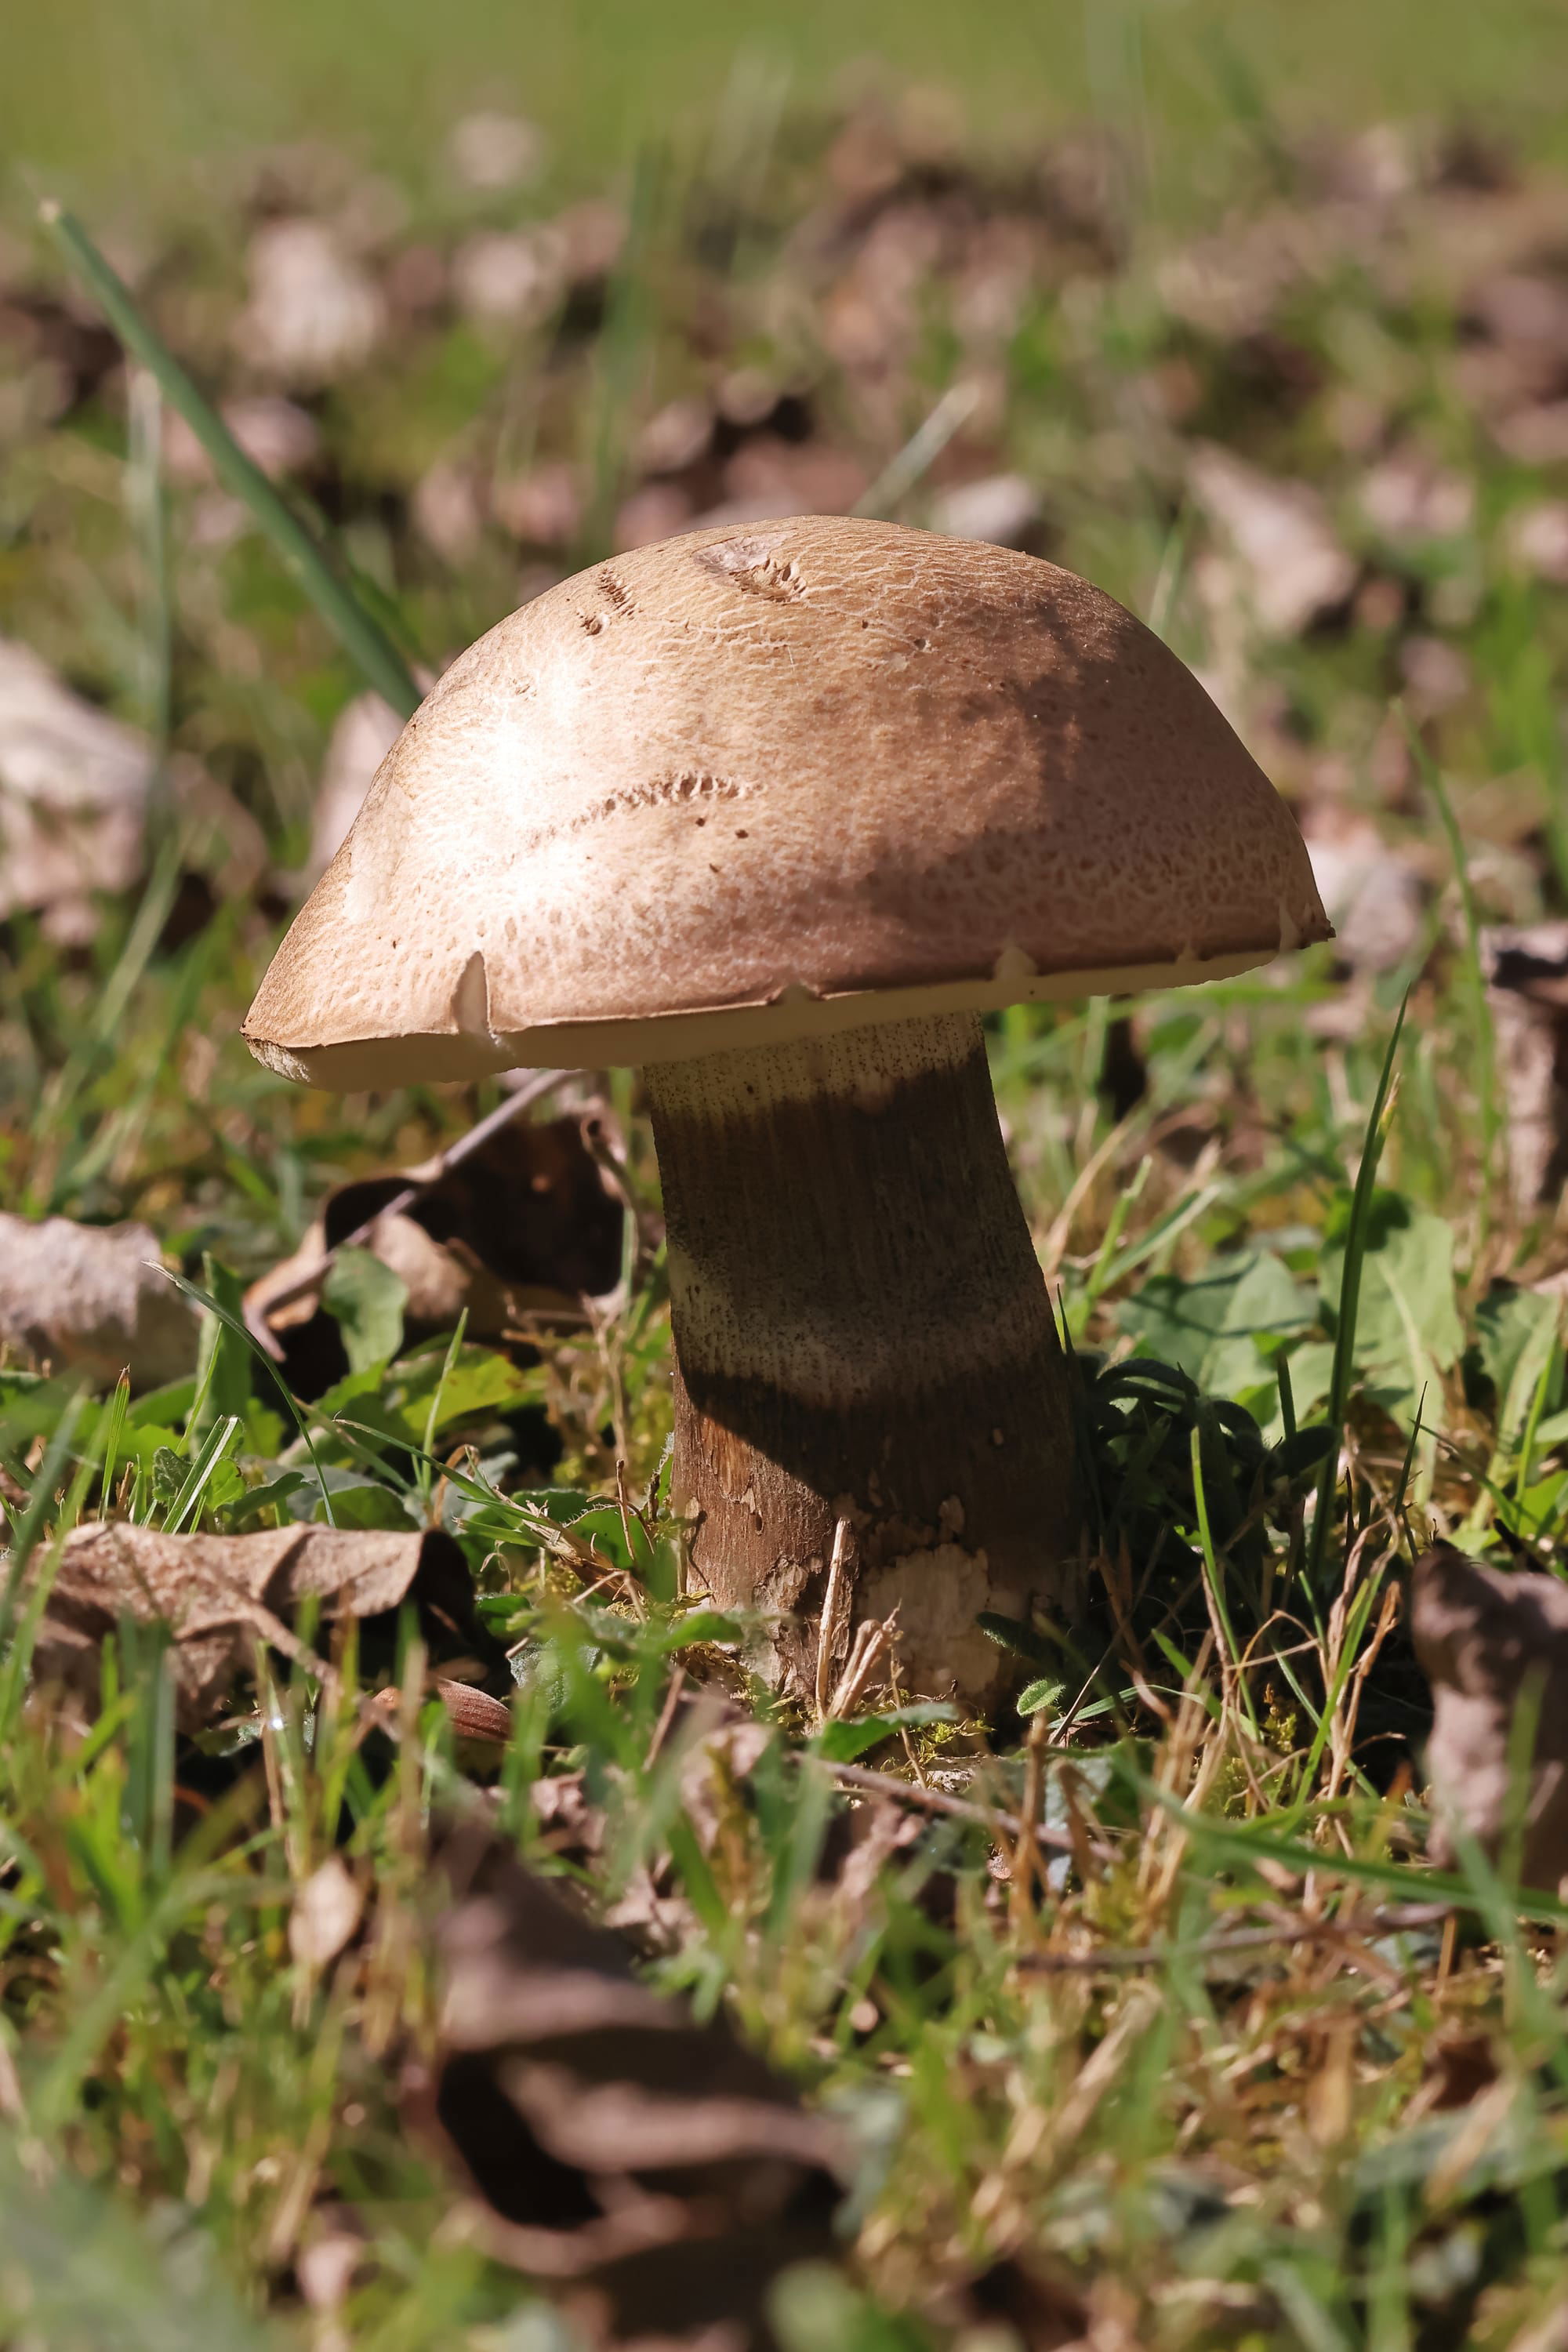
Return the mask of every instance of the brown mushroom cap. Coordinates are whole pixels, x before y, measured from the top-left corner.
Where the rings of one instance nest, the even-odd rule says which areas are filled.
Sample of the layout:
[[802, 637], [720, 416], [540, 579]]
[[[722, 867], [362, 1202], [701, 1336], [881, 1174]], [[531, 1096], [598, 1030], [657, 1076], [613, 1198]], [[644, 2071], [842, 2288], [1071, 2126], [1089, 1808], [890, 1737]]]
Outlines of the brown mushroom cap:
[[644, 1063], [906, 1016], [1223, 977], [1330, 933], [1296, 823], [1195, 678], [1147, 627], [1074, 574], [1018, 553], [868, 520], [812, 518], [696, 533], [613, 560], [561, 584], [499, 625], [447, 670], [383, 764], [354, 827], [278, 951], [246, 1024], [253, 1051], [286, 1074], [339, 1088], [471, 1075], [513, 1064]]

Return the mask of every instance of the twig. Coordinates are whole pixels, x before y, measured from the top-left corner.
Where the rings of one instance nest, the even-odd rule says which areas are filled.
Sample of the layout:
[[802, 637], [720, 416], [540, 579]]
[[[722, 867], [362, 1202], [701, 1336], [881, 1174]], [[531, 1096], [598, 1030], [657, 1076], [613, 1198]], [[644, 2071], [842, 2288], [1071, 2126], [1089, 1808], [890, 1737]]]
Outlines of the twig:
[[1032, 1717], [1026, 1741], [1020, 1829], [1014, 1847], [1010, 1896], [1011, 1922], [1015, 1934], [1037, 1933], [1034, 1902], [1034, 1885], [1038, 1864], [1040, 1817], [1044, 1794], [1045, 1748], [1049, 1738], [1049, 1723], [1044, 1709]]
[[[827, 1767], [837, 1782], [848, 1788], [885, 1795], [915, 1810], [937, 1813], [986, 1829], [999, 1844], [1005, 1837], [1016, 1843], [1024, 1832], [1019, 1816], [951, 1795], [945, 1791], [918, 1785], [868, 1768], [844, 1763], [828, 1763]], [[1037, 1845], [1052, 1853], [1071, 1854], [1072, 1840], [1065, 1833], [1037, 1823], [1034, 1833]]]
[[[1223, 1933], [1190, 1943], [1106, 1948], [1091, 1953], [1030, 1952], [1016, 1955], [1015, 1965], [1034, 1970], [1057, 1973], [1112, 1972], [1157, 1966], [1171, 1960], [1220, 1956], [1232, 1952], [1317, 1940], [1331, 1940], [1352, 1932], [1336, 1920], [1299, 1918], [1293, 1922]], [[1444, 1922], [1450, 1925], [1457, 1916], [1447, 1904], [1435, 1903], [1383, 1907], [1357, 1925], [1359, 1932], [1393, 1933]]]
[[[429, 1188], [463, 1163], [494, 1136], [545, 1096], [584, 1073], [575, 1068], [538, 1071], [438, 1157], [430, 1173], [414, 1180], [328, 1249], [311, 1267], [282, 1289], [270, 1294], [265, 1302], [268, 1315], [318, 1291], [341, 1253], [365, 1242], [381, 1218], [400, 1215], [416, 1203]], [[253, 1337], [275, 1360], [281, 1360], [281, 1349], [260, 1314], [247, 1307], [245, 1318]]]
[[661, 1711], [644, 1759], [645, 1769], [650, 1768], [658, 1756], [677, 1713], [687, 1677], [687, 1668], [677, 1662]]
[[816, 1699], [818, 1720], [826, 1720], [829, 1713], [833, 1682], [832, 1659], [840, 1631], [840, 1619], [852, 1592], [852, 1583], [846, 1589], [845, 1574], [853, 1539], [853, 1529], [847, 1517], [840, 1517], [837, 1523], [820, 1620], [816, 1676]]
[[828, 1711], [830, 1717], [847, 1717], [865, 1694], [883, 1659], [891, 1654], [899, 1613], [896, 1607], [888, 1619], [866, 1621], [858, 1627], [845, 1671], [835, 1691]]

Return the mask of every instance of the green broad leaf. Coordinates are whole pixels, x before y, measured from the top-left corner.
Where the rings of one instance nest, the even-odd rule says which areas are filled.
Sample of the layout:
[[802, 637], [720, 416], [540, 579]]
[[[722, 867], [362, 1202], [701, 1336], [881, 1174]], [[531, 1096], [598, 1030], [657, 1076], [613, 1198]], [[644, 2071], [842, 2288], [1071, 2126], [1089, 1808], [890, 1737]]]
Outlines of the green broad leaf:
[[1271, 1251], [1257, 1248], [1225, 1253], [1193, 1280], [1171, 1275], [1155, 1276], [1119, 1308], [1118, 1323], [1136, 1342], [1138, 1352], [1178, 1368], [1209, 1396], [1231, 1397], [1259, 1387], [1268, 1380], [1269, 1359], [1279, 1349], [1309, 1329], [1318, 1318], [1315, 1299]]
[[297, 1470], [285, 1470], [273, 1478], [254, 1486], [244, 1487], [241, 1493], [216, 1506], [226, 1532], [236, 1532], [256, 1526], [264, 1513], [270, 1509], [282, 1509], [293, 1494], [310, 1482], [306, 1475]]
[[666, 1654], [703, 1643], [733, 1644], [742, 1639], [744, 1630], [735, 1619], [713, 1609], [697, 1608], [680, 1618], [661, 1635], [658, 1646]]
[[478, 1346], [465, 1346], [447, 1370], [444, 1351], [417, 1358], [412, 1365], [399, 1364], [398, 1377], [386, 1400], [392, 1418], [414, 1440], [422, 1444], [427, 1425], [433, 1433], [478, 1414], [509, 1411], [543, 1392], [539, 1370], [519, 1367], [502, 1353]]
[[1043, 1677], [1029, 1682], [1017, 1696], [1016, 1706], [1020, 1716], [1030, 1716], [1058, 1704], [1067, 1687], [1065, 1681], [1059, 1678]]
[[331, 1496], [331, 1520], [341, 1528], [406, 1532], [415, 1524], [400, 1495], [389, 1486], [361, 1473], [323, 1465], [319, 1479], [314, 1473], [301, 1475], [300, 1485], [285, 1498], [284, 1507], [290, 1517], [306, 1522], [327, 1522], [326, 1497]]
[[333, 1419], [345, 1412], [351, 1419], [363, 1419], [366, 1400], [379, 1400], [384, 1367], [374, 1363], [362, 1370], [349, 1372], [325, 1391], [316, 1402], [315, 1410], [321, 1418]]
[[[1373, 1374], [1380, 1400], [1400, 1417], [1414, 1413], [1423, 1389], [1457, 1362], [1464, 1343], [1454, 1279], [1452, 1228], [1446, 1220], [1388, 1190], [1378, 1190], [1371, 1201], [1355, 1334], [1354, 1362], [1358, 1372]], [[1331, 1329], [1343, 1274], [1349, 1195], [1342, 1195], [1335, 1207], [1321, 1263], [1322, 1316]]]
[[184, 1486], [189, 1465], [171, 1445], [156, 1445], [153, 1450], [150, 1465], [152, 1492], [158, 1504], [165, 1508], [173, 1505]]
[[[159, 1454], [166, 1451], [184, 1463], [179, 1452], [182, 1440], [178, 1432], [173, 1428], [128, 1423], [121, 1429], [115, 1456], [120, 1464], [137, 1463], [151, 1468]], [[95, 1423], [79, 1433], [79, 1447], [85, 1451], [89, 1443], [98, 1442], [101, 1424]]]
[[1289, 1354], [1288, 1360], [1294, 1405], [1299, 1423], [1328, 1402], [1331, 1388], [1335, 1350], [1331, 1342], [1309, 1339]]
[[899, 1707], [875, 1716], [833, 1719], [823, 1726], [813, 1743], [816, 1752], [827, 1762], [850, 1763], [900, 1730], [957, 1720], [954, 1708], [942, 1703], [925, 1703]]
[[1272, 1450], [1271, 1461], [1278, 1475], [1293, 1479], [1317, 1468], [1334, 1442], [1332, 1433], [1325, 1423], [1318, 1423], [1300, 1428], [1289, 1437], [1282, 1439]]
[[[79, 1391], [67, 1378], [13, 1371], [0, 1372], [0, 1451], [19, 1454], [37, 1438], [48, 1436], [56, 1429]], [[98, 1409], [89, 1403], [83, 1406], [76, 1437], [79, 1448], [86, 1447], [97, 1424]]]
[[262, 1405], [253, 1395], [245, 1417], [245, 1453], [264, 1461], [274, 1459], [279, 1454], [289, 1433], [281, 1414], [269, 1406]]
[[342, 1250], [326, 1276], [321, 1292], [322, 1304], [338, 1322], [353, 1373], [363, 1373], [389, 1362], [402, 1344], [407, 1290], [400, 1276], [366, 1249]]
[[1496, 1396], [1496, 1443], [1500, 1452], [1510, 1452], [1519, 1441], [1558, 1335], [1562, 1315], [1562, 1301], [1554, 1296], [1495, 1282], [1476, 1311], [1474, 1318], [1478, 1353]]
[[201, 1497], [201, 1512], [225, 1515], [249, 1493], [242, 1471], [231, 1458], [226, 1457], [216, 1463]]
[[131, 1402], [127, 1413], [127, 1423], [173, 1428], [184, 1422], [190, 1413], [196, 1393], [197, 1383], [194, 1377], [188, 1376], [143, 1393]]
[[1032, 1664], [1042, 1664], [1050, 1654], [1046, 1645], [1028, 1624], [997, 1612], [984, 1612], [978, 1614], [974, 1622], [979, 1629], [1000, 1648]]
[[1510, 1526], [1520, 1526], [1527, 1534], [1549, 1522], [1555, 1524], [1561, 1519], [1564, 1494], [1568, 1491], [1568, 1470], [1556, 1469], [1527, 1486], [1518, 1498], [1518, 1511], [1509, 1510], [1505, 1522]]
[[510, 1634], [517, 1627], [528, 1624], [536, 1613], [537, 1605], [533, 1596], [515, 1593], [488, 1594], [477, 1595], [474, 1606], [478, 1616], [487, 1628], [503, 1638]]
[[203, 1259], [203, 1286], [234, 1320], [228, 1323], [205, 1307], [201, 1312], [197, 1362], [192, 1410], [185, 1434], [187, 1444], [195, 1449], [216, 1422], [237, 1416], [244, 1419], [250, 1398], [253, 1361], [252, 1350], [242, 1335], [244, 1312], [243, 1286], [236, 1275], [209, 1253]]

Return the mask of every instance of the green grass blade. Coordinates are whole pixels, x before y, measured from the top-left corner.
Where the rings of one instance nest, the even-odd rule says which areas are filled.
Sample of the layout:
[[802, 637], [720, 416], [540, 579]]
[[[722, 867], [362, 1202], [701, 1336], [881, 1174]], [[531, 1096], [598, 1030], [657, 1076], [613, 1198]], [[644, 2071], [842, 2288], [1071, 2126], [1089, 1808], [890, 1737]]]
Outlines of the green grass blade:
[[[1384, 1139], [1384, 1123], [1408, 1003], [1408, 996], [1402, 1002], [1389, 1042], [1368, 1119], [1346, 1237], [1328, 1408], [1325, 1418], [1334, 1435], [1342, 1432], [1354, 1364], [1354, 1347], [1363, 1269], [1377, 1170]], [[1340, 1447], [1335, 1441], [1325, 1454], [1307, 1558], [1308, 1584], [1314, 1594], [1320, 1588], [1336, 1486]]]
[[336, 1524], [327, 1486], [305, 1417], [292, 1391], [277, 1375], [276, 1370], [241, 1320], [206, 1289], [173, 1272], [168, 1278], [187, 1297], [205, 1309], [248, 1347], [255, 1358], [273, 1378], [293, 1420], [314, 1472], [329, 1526]]
[[1501, 1118], [1496, 1065], [1496, 1043], [1480, 949], [1480, 917], [1459, 825], [1441, 772], [1407, 712], [1401, 711], [1405, 730], [1413, 759], [1437, 811], [1449, 852], [1460, 900], [1464, 941], [1464, 989], [1473, 1028], [1482, 1158], [1483, 1187], [1479, 1207], [1484, 1229], [1489, 1212]]
[[203, 1496], [219, 1464], [237, 1440], [242, 1424], [237, 1416], [213, 1424], [168, 1512], [164, 1531], [172, 1533], [179, 1530], [198, 1516]]
[[1194, 1425], [1190, 1433], [1190, 1463], [1202, 1557], [1211, 1601], [1223, 1640], [1226, 1657], [1254, 1736], [1261, 1736], [1225, 1593], [1223, 1574], [1213, 1539], [1203, 1471], [1201, 1426]]
[[39, 220], [81, 280], [92, 293], [121, 343], [153, 375], [165, 402], [183, 418], [207, 454], [224, 488], [246, 505], [295, 580], [335, 634], [365, 680], [402, 716], [409, 717], [423, 698], [408, 667], [385, 631], [348, 585], [336, 575], [324, 552], [252, 459], [240, 448], [223, 420], [146, 320], [128, 288], [73, 215], [55, 202], [40, 206]]

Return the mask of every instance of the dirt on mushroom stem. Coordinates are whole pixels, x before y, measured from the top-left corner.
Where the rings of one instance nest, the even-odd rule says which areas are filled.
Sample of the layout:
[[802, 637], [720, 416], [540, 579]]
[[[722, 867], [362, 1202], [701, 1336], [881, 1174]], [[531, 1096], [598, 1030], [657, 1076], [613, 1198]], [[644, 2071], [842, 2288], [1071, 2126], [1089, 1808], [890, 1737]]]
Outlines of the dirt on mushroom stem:
[[645, 1073], [666, 1202], [676, 1360], [672, 1505], [690, 1519], [692, 1570], [721, 1603], [775, 1612], [769, 1671], [787, 1687], [811, 1693], [828, 1565], [839, 1520], [850, 1527], [854, 1606], [838, 1616], [836, 1644], [847, 1653], [857, 1623], [897, 1614], [898, 1666], [905, 1692], [984, 1705], [1005, 1678], [1005, 1659], [974, 1622], [982, 1611], [1024, 1616], [1036, 1596], [1072, 1613], [1079, 1527], [1067, 1365], [1000, 1132], [980, 1025], [973, 1014], [948, 1014], [659, 1065]]

